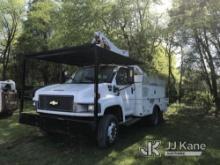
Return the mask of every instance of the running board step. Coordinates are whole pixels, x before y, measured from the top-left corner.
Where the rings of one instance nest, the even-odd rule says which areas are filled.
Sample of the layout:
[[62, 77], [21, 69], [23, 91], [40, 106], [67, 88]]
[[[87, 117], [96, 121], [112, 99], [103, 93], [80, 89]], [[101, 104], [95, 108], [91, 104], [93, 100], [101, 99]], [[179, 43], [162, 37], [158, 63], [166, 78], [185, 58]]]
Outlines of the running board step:
[[124, 124], [124, 125], [128, 126], [133, 124], [141, 120], [141, 118], [131, 117], [127, 118], [126, 119], [126, 120]]

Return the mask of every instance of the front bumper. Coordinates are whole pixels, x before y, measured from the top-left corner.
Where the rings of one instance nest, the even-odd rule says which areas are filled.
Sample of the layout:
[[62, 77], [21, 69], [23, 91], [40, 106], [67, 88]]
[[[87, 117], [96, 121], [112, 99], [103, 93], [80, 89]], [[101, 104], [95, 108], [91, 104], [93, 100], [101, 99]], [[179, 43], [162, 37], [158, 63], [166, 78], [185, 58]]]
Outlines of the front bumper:
[[[94, 112], [67, 112], [59, 111], [43, 110], [37, 109], [37, 112], [42, 114], [46, 114], [54, 116], [54, 115], [57, 116], [57, 115], [62, 116], [74, 118], [74, 117], [79, 118], [81, 117], [86, 118], [90, 118], [94, 117]], [[102, 114], [100, 113], [98, 113], [98, 116], [102, 116]]]
[[94, 117], [80, 117], [64, 116], [56, 115], [42, 114], [26, 113], [22, 112], [24, 113], [21, 113], [19, 119], [19, 123], [38, 127], [56, 132], [66, 132], [72, 128], [72, 127], [76, 127], [79, 125], [86, 124], [92, 126], [92, 128], [95, 128], [96, 121], [95, 123]]

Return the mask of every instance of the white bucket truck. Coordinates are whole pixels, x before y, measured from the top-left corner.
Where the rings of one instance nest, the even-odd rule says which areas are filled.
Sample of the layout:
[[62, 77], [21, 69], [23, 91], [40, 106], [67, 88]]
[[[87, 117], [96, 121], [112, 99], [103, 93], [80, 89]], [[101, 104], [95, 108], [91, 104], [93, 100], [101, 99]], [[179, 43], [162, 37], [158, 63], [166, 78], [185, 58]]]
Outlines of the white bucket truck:
[[[89, 53], [86, 51], [87, 47], [76, 47], [72, 49], [59, 50], [47, 52], [43, 54], [37, 54], [33, 56], [34, 58], [63, 63], [68, 64], [83, 64], [83, 66], [78, 69], [66, 83], [47, 86], [37, 90], [34, 95], [33, 101], [38, 115], [26, 115], [21, 112], [20, 122], [32, 125], [36, 125], [42, 128], [42, 124], [52, 118], [55, 119], [54, 124], [47, 124], [47, 126], [55, 126], [60, 121], [78, 121], [87, 122], [96, 120], [96, 126], [97, 140], [99, 147], [107, 147], [113, 144], [116, 140], [119, 132], [118, 128], [119, 124], [131, 124], [149, 115], [149, 122], [153, 125], [157, 125], [162, 121], [163, 113], [167, 110], [168, 100], [165, 96], [165, 84], [162, 80], [148, 76], [141, 68], [136, 65], [127, 65], [131, 63], [125, 51], [118, 49], [113, 49], [119, 52], [116, 54], [111, 51], [95, 46]], [[93, 52], [96, 60], [98, 54], [100, 54], [99, 59], [93, 62]], [[111, 49], [111, 44], [108, 43], [108, 49]], [[126, 65], [119, 65], [119, 63], [125, 63]], [[99, 60], [100, 65], [96, 65], [98, 60]], [[90, 64], [90, 62], [95, 65], [85, 65]]]

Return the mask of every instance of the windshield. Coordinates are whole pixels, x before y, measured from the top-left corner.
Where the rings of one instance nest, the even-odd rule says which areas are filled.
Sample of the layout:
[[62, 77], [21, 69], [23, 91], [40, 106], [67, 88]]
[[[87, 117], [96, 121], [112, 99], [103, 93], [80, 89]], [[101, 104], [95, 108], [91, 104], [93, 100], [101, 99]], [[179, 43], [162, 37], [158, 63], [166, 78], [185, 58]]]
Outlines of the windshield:
[[[85, 67], [78, 70], [73, 77], [66, 82], [67, 83], [94, 83], [94, 67], [90, 66], [92, 67]], [[101, 66], [99, 69], [99, 73], [98, 77], [99, 79], [99, 83], [111, 83], [114, 73], [113, 71], [115, 67], [113, 66]]]

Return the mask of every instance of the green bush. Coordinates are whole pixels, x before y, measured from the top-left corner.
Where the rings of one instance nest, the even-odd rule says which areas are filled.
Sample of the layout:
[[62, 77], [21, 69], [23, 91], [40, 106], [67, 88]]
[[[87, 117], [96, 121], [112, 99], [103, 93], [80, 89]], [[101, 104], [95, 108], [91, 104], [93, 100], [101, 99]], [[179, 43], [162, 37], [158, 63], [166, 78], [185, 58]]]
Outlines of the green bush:
[[196, 96], [195, 103], [198, 104], [202, 104], [200, 105], [207, 109], [210, 110], [213, 105], [213, 98], [209, 92], [196, 92]]
[[185, 93], [184, 97], [183, 98], [183, 102], [187, 103], [185, 104], [190, 104], [197, 105], [204, 108], [205, 109], [210, 110], [214, 103], [213, 102], [213, 98], [209, 92], [205, 91], [197, 91], [193, 92]]

